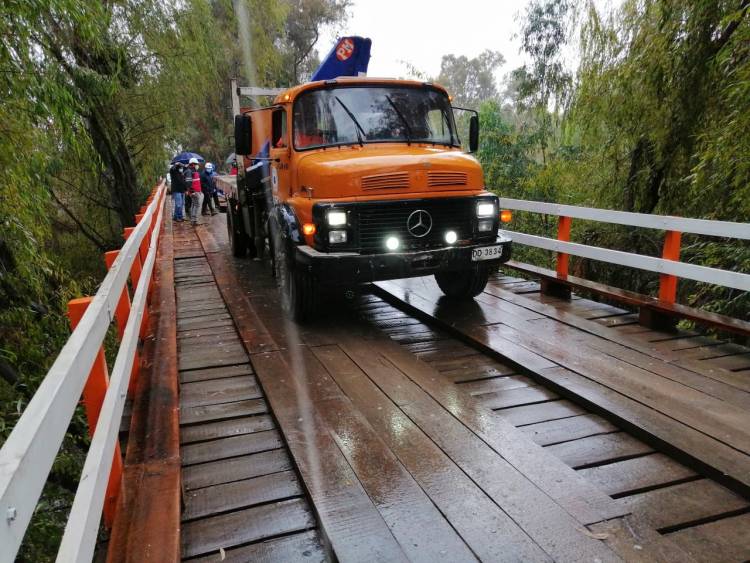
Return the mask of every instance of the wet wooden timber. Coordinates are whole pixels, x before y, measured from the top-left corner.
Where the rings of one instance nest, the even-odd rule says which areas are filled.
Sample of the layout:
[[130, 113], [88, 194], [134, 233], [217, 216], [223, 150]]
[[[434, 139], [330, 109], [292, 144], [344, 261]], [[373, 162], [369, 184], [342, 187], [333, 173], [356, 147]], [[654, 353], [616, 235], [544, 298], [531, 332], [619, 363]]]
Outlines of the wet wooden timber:
[[[536, 335], [555, 334], [549, 320], [586, 335], [556, 334], [569, 350], [590, 358], [612, 358], [615, 337], [595, 347], [588, 339], [594, 329], [575, 327], [571, 317], [619, 333], [625, 341], [641, 343], [627, 349], [695, 374], [693, 363], [740, 356], [748, 351], [687, 334], [651, 333], [633, 321], [628, 312], [579, 298], [561, 304], [539, 295], [535, 283], [499, 276], [476, 302], [457, 314], [463, 324], [492, 333], [502, 324], [517, 332], [502, 333], [503, 353], [492, 353], [457, 322], [447, 331], [443, 320], [384, 301], [380, 295], [364, 293], [352, 302], [330, 301], [318, 321], [302, 327], [284, 320], [267, 264], [229, 256], [223, 215], [196, 229], [183, 224], [175, 227], [175, 262], [181, 410], [180, 417], [183, 494], [182, 555], [188, 559], [245, 561], [376, 560], [607, 560], [742, 561], [750, 555], [746, 531], [750, 506], [744, 497], [705, 476], [718, 468], [676, 455], [684, 452], [652, 428], [642, 436], [627, 421], [613, 391], [599, 390], [603, 406], [592, 410], [592, 394], [562, 392], [553, 375], [561, 381], [578, 372], [529, 344], [532, 339], [515, 324], [526, 323]], [[707, 381], [703, 390], [695, 381], [689, 388], [744, 412], [741, 395], [721, 394]], [[718, 363], [713, 381], [727, 383], [725, 371], [742, 377], [742, 363], [730, 363], [734, 371]], [[635, 371], [645, 369], [631, 356], [624, 362]], [[384, 287], [397, 305], [398, 286]], [[543, 307], [571, 316], [563, 322]], [[741, 429], [733, 428], [728, 439], [741, 440]], [[702, 437], [712, 421], [706, 419], [698, 431]], [[513, 295], [508, 299], [497, 298], [495, 291]], [[534, 307], [513, 300], [528, 299]]]

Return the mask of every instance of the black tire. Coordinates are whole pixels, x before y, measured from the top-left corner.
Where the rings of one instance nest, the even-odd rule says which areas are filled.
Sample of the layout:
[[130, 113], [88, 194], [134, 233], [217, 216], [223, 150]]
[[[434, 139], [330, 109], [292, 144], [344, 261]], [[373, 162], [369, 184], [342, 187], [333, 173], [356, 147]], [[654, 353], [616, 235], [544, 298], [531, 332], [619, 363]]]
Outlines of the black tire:
[[474, 298], [483, 291], [488, 281], [490, 269], [484, 266], [476, 266], [464, 271], [443, 272], [437, 273], [434, 276], [439, 287], [446, 296], [451, 298], [465, 300]]
[[312, 319], [317, 311], [319, 299], [318, 287], [310, 273], [295, 268], [290, 253], [290, 247], [277, 231], [274, 237], [274, 265], [275, 275], [281, 295], [282, 307], [285, 313], [296, 322], [304, 322]]
[[248, 239], [244, 232], [240, 231], [235, 222], [239, 220], [237, 216], [230, 208], [227, 213], [227, 226], [230, 244], [233, 256], [238, 257], [243, 257], [246, 255], [249, 248]]

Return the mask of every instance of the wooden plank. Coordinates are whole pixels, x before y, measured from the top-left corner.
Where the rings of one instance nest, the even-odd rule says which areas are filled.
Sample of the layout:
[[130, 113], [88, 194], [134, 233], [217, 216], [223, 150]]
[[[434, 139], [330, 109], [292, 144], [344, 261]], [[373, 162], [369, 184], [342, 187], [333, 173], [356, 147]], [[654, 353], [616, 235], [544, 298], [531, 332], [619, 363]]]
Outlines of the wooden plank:
[[184, 467], [182, 474], [184, 490], [192, 490], [219, 484], [232, 482], [292, 469], [291, 460], [284, 449], [277, 449], [216, 461]]
[[385, 395], [339, 347], [330, 346], [313, 349], [315, 354], [327, 368], [336, 382], [364, 415], [403, 464], [480, 559], [491, 561], [504, 559], [531, 560], [547, 559], [543, 551], [474, 482], [408, 417]]
[[180, 415], [181, 424], [191, 424], [207, 422], [231, 418], [242, 417], [268, 413], [268, 406], [263, 398], [254, 399], [211, 405], [183, 408], [181, 409]]
[[204, 355], [192, 356], [183, 355], [179, 357], [179, 367], [180, 371], [197, 369], [201, 369], [231, 365], [242, 364], [247, 363], [249, 359], [245, 351], [231, 355], [203, 356]]
[[651, 563], [655, 561], [662, 563], [693, 563], [694, 559], [668, 537], [663, 536], [654, 530], [651, 524], [638, 515], [628, 515], [628, 516], [595, 524], [589, 527], [592, 533], [597, 535], [625, 561], [632, 563]]
[[528, 425], [523, 427], [523, 431], [527, 434], [539, 445], [546, 446], [590, 436], [614, 432], [618, 429], [610, 422], [594, 414], [587, 414], [561, 419], [563, 420], [546, 421]]
[[181, 458], [183, 466], [214, 461], [281, 448], [285, 445], [277, 429], [251, 434], [221, 438], [216, 440], [194, 444], [183, 445], [181, 449]]
[[184, 496], [184, 507], [182, 515], [183, 522], [224, 512], [245, 508], [264, 503], [283, 500], [294, 497], [302, 496], [303, 491], [293, 471], [284, 471], [245, 480], [222, 484], [187, 492]]
[[625, 497], [617, 500], [630, 510], [644, 516], [659, 530], [670, 529], [746, 509], [750, 507], [750, 503], [738, 495], [710, 480], [702, 479]]
[[181, 444], [185, 444], [244, 434], [248, 434], [273, 429], [275, 426], [272, 418], [268, 415], [258, 415], [256, 416], [246, 417], [197, 425], [182, 427], [180, 430], [180, 440]]
[[244, 375], [252, 375], [253, 371], [250, 363], [246, 364], [203, 369], [180, 372], [180, 383], [186, 383]]
[[241, 547], [226, 550], [208, 556], [192, 559], [190, 563], [246, 563], [250, 561], [257, 563], [323, 563], [329, 560], [318, 532], [313, 530], [267, 540]]
[[622, 496], [626, 493], [630, 494], [672, 483], [677, 483], [696, 478], [696, 472], [661, 454], [657, 453], [646, 456], [580, 470], [580, 474], [610, 495]]
[[567, 400], [557, 400], [547, 402], [508, 408], [494, 412], [515, 426], [521, 426], [548, 421], [554, 421], [563, 420], [569, 417], [577, 416], [586, 413], [585, 409]]
[[591, 436], [550, 446], [545, 449], [550, 452], [575, 469], [638, 456], [653, 452], [653, 448], [623, 432], [617, 432]]
[[535, 384], [532, 380], [525, 376], [519, 375], [497, 377], [467, 382], [459, 383], [459, 387], [473, 396], [480, 396], [484, 394], [532, 386]]
[[530, 386], [499, 391], [478, 395], [476, 398], [482, 405], [492, 409], [501, 409], [511, 407], [548, 401], [557, 399], [558, 395], [546, 388], [537, 386]]
[[300, 499], [292, 499], [277, 503], [251, 508], [185, 523], [182, 527], [182, 557], [192, 557], [250, 542], [257, 541], [270, 537], [308, 529], [314, 527], [315, 519], [304, 501]]
[[238, 376], [232, 378], [186, 383], [181, 384], [180, 395], [181, 408], [210, 405], [259, 398], [263, 395], [258, 387], [253, 376]]
[[750, 554], [750, 535], [748, 531], [750, 527], [750, 513], [728, 518], [679, 531], [667, 536], [685, 551], [699, 560], [714, 561], [747, 561]]

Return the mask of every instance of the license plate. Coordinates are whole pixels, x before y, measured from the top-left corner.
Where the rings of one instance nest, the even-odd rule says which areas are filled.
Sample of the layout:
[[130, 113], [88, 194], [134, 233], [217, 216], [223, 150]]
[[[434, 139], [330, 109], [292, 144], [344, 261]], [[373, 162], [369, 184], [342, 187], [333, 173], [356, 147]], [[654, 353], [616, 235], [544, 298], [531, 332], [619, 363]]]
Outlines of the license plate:
[[495, 246], [490, 246], [478, 248], [472, 250], [472, 261], [480, 261], [487, 260], [496, 259], [501, 257], [503, 252], [503, 245], [493, 245]]

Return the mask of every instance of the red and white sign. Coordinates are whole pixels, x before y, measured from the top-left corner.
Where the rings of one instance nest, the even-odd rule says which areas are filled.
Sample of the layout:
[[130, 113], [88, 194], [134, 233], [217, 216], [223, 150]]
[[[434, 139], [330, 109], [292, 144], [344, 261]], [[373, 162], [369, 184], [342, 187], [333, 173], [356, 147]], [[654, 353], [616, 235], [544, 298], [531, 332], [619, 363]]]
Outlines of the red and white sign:
[[348, 38], [343, 38], [339, 43], [336, 48], [336, 56], [339, 61], [345, 61], [350, 58], [354, 51], [354, 42]]

